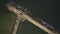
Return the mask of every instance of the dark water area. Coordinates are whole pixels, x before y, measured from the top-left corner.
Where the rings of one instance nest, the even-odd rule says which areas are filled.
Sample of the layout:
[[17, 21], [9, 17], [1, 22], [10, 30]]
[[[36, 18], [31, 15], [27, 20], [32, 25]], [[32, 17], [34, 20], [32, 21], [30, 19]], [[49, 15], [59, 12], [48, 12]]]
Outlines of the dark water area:
[[[5, 4], [10, 1], [15, 1], [17, 4], [21, 5], [23, 7], [27, 8], [28, 11], [30, 11], [37, 18], [43, 19], [46, 22], [56, 28], [56, 30], [58, 30], [60, 32], [60, 20], [59, 19], [60, 19], [60, 3], [59, 0], [0, 0], [0, 14], [1, 16], [0, 16], [0, 25], [2, 28], [0, 28], [0, 32], [2, 31], [2, 32], [6, 32], [4, 30], [2, 30], [3, 27], [6, 27], [7, 28], [8, 26], [5, 24], [5, 22], [8, 24], [11, 22], [11, 24], [12, 24], [15, 18], [15, 16], [6, 9]], [[26, 30], [24, 30], [24, 28], [22, 27], [23, 28], [23, 32], [25, 32], [26, 31], [26, 34], [33, 33], [33, 34], [39, 34], [40, 32], [45, 32], [41, 30], [41, 31], [39, 30], [39, 28], [36, 27], [37, 27], [31, 24], [26, 22], [27, 24], [24, 23], [24, 24], [21, 24], [21, 26], [28, 27], [28, 29], [33, 27], [34, 28], [28, 31], [32, 31], [32, 32], [27, 33], [27, 31]], [[21, 34], [24, 34], [24, 33], [20, 32]], [[37, 32], [37, 33], [33, 33], [33, 32]], [[8, 29], [12, 26], [10, 25], [10, 27]], [[7, 21], [9, 21], [9, 23]], [[28, 26], [27, 24], [29, 24]], [[35, 31], [33, 31], [35, 29]], [[36, 31], [37, 29], [38, 31]], [[7, 29], [4, 29], [7, 30]], [[40, 33], [43, 34], [43, 33]], [[5, 24], [5, 25], [4, 25]], [[3, 26], [4, 25], [4, 26]], [[5, 25], [6, 25], [6, 26]], [[7, 27], [6, 26], [7, 26]], [[29, 27], [28, 27], [29, 26]], [[21, 27], [20, 27], [21, 28]], [[36, 27], [36, 28], [35, 28]], [[10, 31], [10, 30], [9, 30]], [[19, 34], [19, 33], [18, 33]], [[45, 33], [44, 34], [45, 34]]]
[[16, 17], [15, 14], [10, 12], [4, 8], [2, 8], [4, 7], [0, 5], [0, 34], [11, 34], [11, 32], [12, 26], [14, 22]]
[[26, 19], [24, 22], [20, 23], [19, 27], [17, 31], [17, 34], [49, 34], [47, 33], [34, 25], [28, 21]]
[[3, 1], [0, 0], [0, 34], [11, 34], [12, 26], [14, 22], [16, 17], [14, 13], [12, 13], [6, 9], [5, 5], [6, 1], [2, 0]]
[[59, 0], [17, 0], [19, 1], [15, 0], [15, 2], [16, 2], [22, 6], [23, 7], [27, 8], [27, 10], [31, 12], [35, 17], [45, 20], [45, 22], [46, 22], [54, 27], [59, 31], [60, 31], [60, 19], [59, 21], [60, 17], [60, 9], [59, 11], [60, 7], [60, 3]]

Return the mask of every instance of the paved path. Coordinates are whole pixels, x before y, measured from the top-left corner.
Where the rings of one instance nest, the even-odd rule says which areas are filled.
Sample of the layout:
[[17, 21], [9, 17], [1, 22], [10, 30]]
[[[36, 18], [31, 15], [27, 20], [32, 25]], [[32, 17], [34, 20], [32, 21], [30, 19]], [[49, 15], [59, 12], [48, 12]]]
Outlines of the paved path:
[[[13, 30], [12, 34], [16, 34], [16, 33], [19, 23], [22, 19], [20, 18], [21, 16], [24, 20], [25, 19], [29, 21], [33, 24], [40, 28], [46, 32], [50, 34], [56, 34], [42, 25], [37, 21], [33, 19], [31, 19], [33, 18], [29, 16], [31, 15], [29, 15], [25, 12], [20, 9], [19, 10], [15, 7], [8, 4], [7, 3], [7, 7], [12, 13], [13, 11], [16, 15], [20, 15], [18, 16], [19, 18], [16, 19], [16, 23], [14, 27], [14, 32]], [[20, 19], [21, 19], [21, 20], [20, 21]]]

